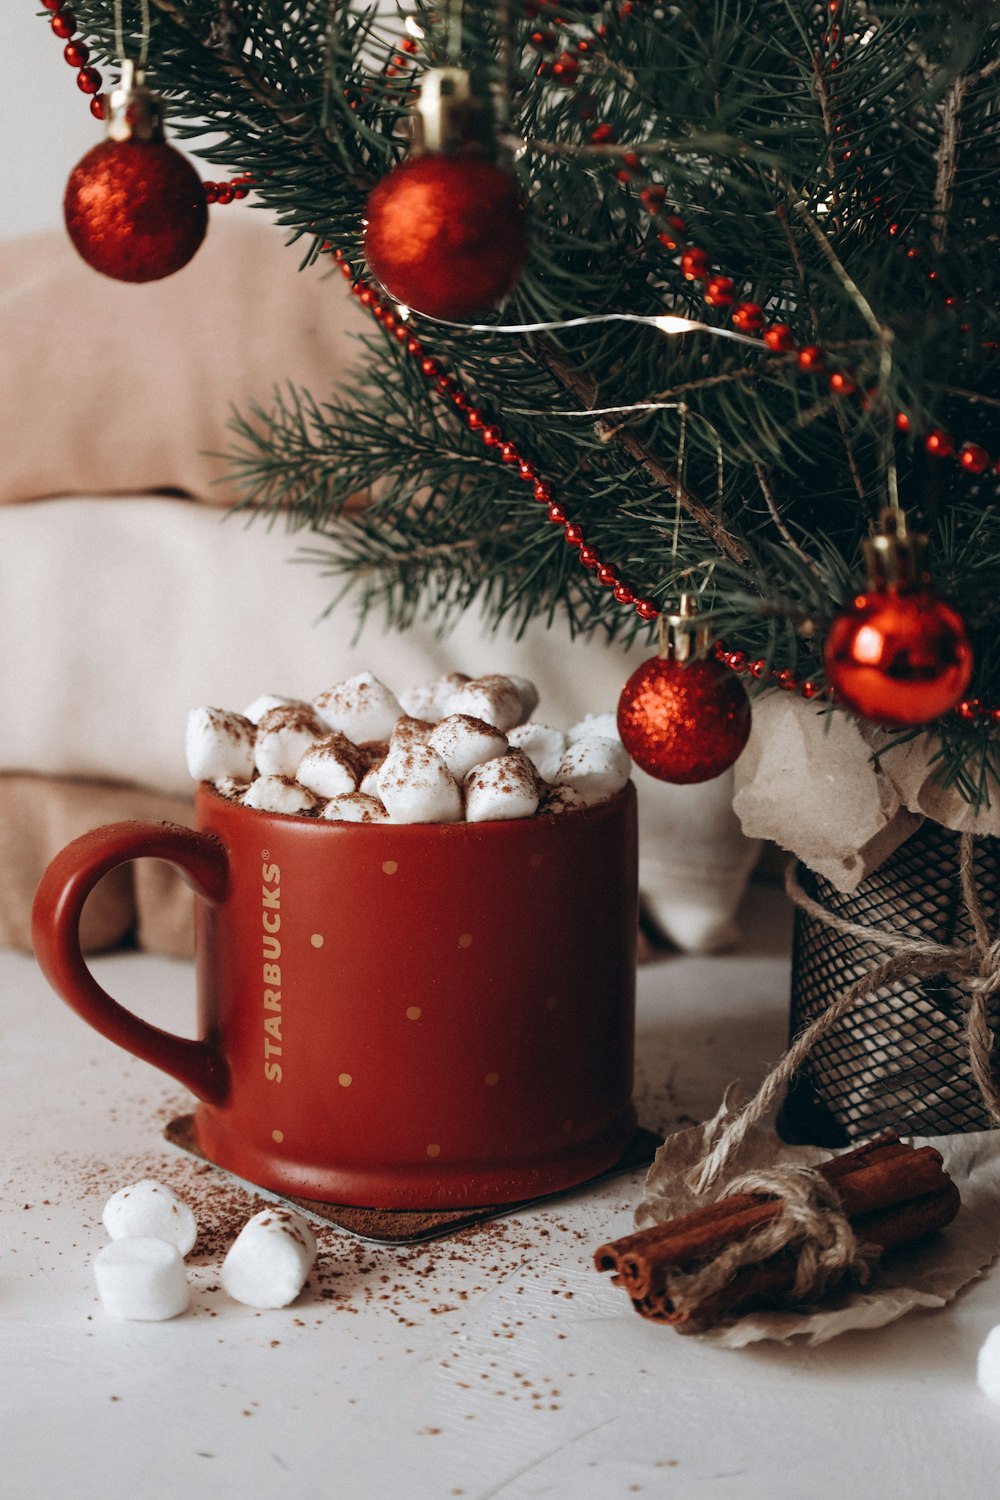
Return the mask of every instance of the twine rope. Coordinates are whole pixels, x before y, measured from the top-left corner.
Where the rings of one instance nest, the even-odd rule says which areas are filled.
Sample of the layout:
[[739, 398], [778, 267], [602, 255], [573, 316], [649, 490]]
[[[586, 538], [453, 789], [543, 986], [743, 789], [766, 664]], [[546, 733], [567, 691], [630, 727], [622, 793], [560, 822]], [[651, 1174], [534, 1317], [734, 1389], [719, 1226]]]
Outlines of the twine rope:
[[[1000, 1126], [1000, 1091], [992, 1070], [993, 1037], [987, 1015], [988, 1000], [1000, 990], [1000, 939], [990, 932], [975, 876], [974, 836], [962, 833], [959, 864], [961, 892], [975, 937], [971, 944], [946, 945], [863, 924], [829, 910], [801, 889], [791, 861], [785, 879], [786, 892], [798, 907], [830, 930], [849, 936], [891, 955], [854, 982], [800, 1033], [765, 1078], [756, 1095], [729, 1120], [714, 1146], [688, 1174], [688, 1184], [697, 1197], [706, 1197], [753, 1126], [761, 1122], [815, 1046], [845, 1016], [900, 980], [951, 974], [968, 996], [965, 1036], [971, 1072], [991, 1121]], [[783, 1213], [746, 1240], [731, 1246], [709, 1265], [684, 1277], [686, 1296], [707, 1297], [727, 1283], [740, 1266], [756, 1262], [795, 1242], [801, 1244], [793, 1300], [819, 1296], [831, 1283], [849, 1271], [866, 1282], [878, 1253], [858, 1243], [834, 1189], [813, 1168], [785, 1165], [760, 1173], [747, 1174], [726, 1186], [726, 1194], [743, 1191], [773, 1194], [783, 1199]]]

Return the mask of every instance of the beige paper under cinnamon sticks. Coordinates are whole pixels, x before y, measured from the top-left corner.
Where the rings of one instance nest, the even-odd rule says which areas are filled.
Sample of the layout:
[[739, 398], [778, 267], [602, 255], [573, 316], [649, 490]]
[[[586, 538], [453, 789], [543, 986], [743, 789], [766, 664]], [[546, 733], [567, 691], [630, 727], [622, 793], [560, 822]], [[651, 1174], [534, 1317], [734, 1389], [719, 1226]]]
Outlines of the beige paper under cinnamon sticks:
[[[795, 1283], [798, 1254], [795, 1246], [737, 1268], [726, 1285], [698, 1303], [684, 1298], [683, 1274], [697, 1272], [733, 1245], [748, 1240], [782, 1214], [782, 1202], [778, 1197], [740, 1192], [674, 1219], [599, 1247], [594, 1256], [597, 1269], [614, 1272], [614, 1282], [629, 1294], [637, 1311], [645, 1317], [694, 1330], [710, 1327], [761, 1304], [780, 1305]], [[820, 1164], [816, 1169], [834, 1189], [859, 1242], [885, 1250], [905, 1245], [945, 1226], [957, 1213], [961, 1201], [936, 1149], [907, 1146], [894, 1136], [888, 1136]]]

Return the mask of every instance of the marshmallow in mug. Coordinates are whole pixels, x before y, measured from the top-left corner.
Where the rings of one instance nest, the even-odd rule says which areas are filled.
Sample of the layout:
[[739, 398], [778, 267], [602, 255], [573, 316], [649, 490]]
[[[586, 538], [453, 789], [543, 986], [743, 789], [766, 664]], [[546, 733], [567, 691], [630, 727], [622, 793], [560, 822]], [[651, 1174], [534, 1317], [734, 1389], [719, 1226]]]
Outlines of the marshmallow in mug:
[[[473, 679], [453, 672], [397, 696], [369, 672], [362, 672], [318, 695], [311, 703], [268, 693], [254, 700], [240, 716], [218, 709], [192, 709], [188, 722], [189, 767], [219, 770], [197, 778], [211, 780], [221, 795], [261, 810], [340, 821], [414, 823], [485, 821], [560, 812], [604, 800], [622, 788], [632, 767], [617, 737], [615, 714], [589, 715], [566, 732], [529, 719], [539, 700], [536, 688], [527, 679], [490, 673]], [[248, 771], [246, 748], [249, 741], [253, 759]]]
[[450, 823], [462, 820], [462, 797], [457, 783], [440, 756], [428, 745], [415, 743], [390, 752], [380, 767], [377, 778], [379, 795], [393, 823]]
[[186, 756], [189, 773], [196, 780], [216, 781], [227, 778], [249, 782], [254, 770], [255, 725], [244, 716], [215, 707], [201, 707], [190, 710], [186, 730]]
[[369, 672], [365, 671], [330, 688], [313, 699], [313, 708], [328, 730], [342, 733], [356, 744], [372, 741], [388, 740], [403, 711], [401, 704], [392, 692]]

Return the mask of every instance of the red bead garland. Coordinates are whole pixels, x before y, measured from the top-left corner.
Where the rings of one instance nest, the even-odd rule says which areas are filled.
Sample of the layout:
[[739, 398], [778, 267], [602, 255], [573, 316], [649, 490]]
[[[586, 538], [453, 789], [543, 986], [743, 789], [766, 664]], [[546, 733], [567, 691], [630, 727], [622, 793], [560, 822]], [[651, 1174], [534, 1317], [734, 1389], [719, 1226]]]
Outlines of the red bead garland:
[[[99, 70], [89, 65], [90, 49], [84, 41], [73, 40], [77, 31], [76, 16], [63, 0], [40, 0], [45, 10], [53, 13], [49, 26], [54, 34], [68, 43], [63, 50], [64, 61], [77, 72], [77, 88], [90, 99], [90, 111], [95, 118], [102, 121], [106, 115], [103, 97], [103, 77]], [[252, 188], [254, 178], [245, 172], [228, 183], [203, 182], [207, 203], [224, 204], [247, 197]]]

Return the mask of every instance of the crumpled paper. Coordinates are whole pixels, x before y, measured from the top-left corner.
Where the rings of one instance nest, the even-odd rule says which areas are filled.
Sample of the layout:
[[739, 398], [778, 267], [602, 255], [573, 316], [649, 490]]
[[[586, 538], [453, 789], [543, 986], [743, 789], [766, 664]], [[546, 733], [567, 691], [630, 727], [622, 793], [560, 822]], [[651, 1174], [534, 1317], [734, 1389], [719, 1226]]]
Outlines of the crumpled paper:
[[[730, 1323], [692, 1336], [721, 1347], [738, 1348], [764, 1340], [787, 1342], [797, 1337], [816, 1346], [850, 1330], [881, 1328], [915, 1309], [942, 1307], [992, 1263], [1000, 1251], [1000, 1131], [911, 1139], [915, 1146], [935, 1146], [961, 1194], [962, 1204], [957, 1217], [947, 1228], [914, 1247], [887, 1255], [866, 1287], [842, 1288], [806, 1311], [760, 1311], [747, 1314]], [[702, 1160], [732, 1116], [726, 1103], [710, 1122], [668, 1136], [657, 1152], [646, 1179], [644, 1197], [635, 1214], [636, 1229], [644, 1229], [688, 1212], [700, 1205], [685, 1181], [688, 1172]], [[713, 1197], [726, 1195], [725, 1183], [752, 1169], [790, 1162], [812, 1165], [832, 1155], [820, 1148], [784, 1145], [772, 1131], [755, 1126], [712, 1189]]]
[[942, 788], [931, 763], [937, 747], [929, 734], [886, 749], [892, 738], [883, 731], [797, 695], [774, 691], [754, 699], [752, 730], [746, 748], [736, 764], [733, 807], [747, 836], [776, 842], [843, 893], [851, 892], [904, 842], [928, 816], [947, 828], [982, 835], [1000, 835], [1000, 801], [975, 811], [956, 788]]

